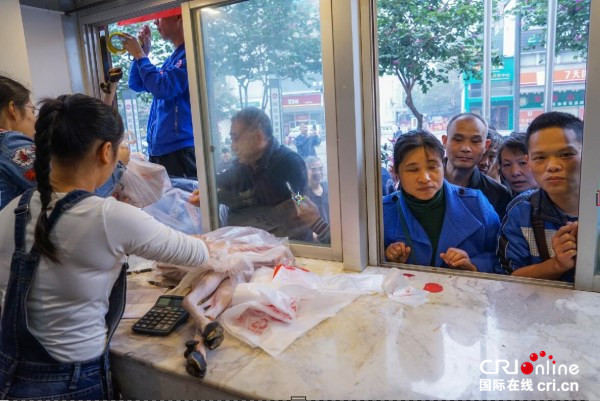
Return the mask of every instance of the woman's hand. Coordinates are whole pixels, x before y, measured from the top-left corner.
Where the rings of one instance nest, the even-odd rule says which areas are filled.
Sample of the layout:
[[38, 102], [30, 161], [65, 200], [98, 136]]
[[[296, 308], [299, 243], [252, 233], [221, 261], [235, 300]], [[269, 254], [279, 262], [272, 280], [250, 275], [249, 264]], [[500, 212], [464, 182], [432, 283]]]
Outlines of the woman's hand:
[[391, 244], [386, 248], [385, 253], [386, 260], [391, 262], [402, 263], [406, 263], [409, 257], [411, 250], [410, 246], [406, 246], [403, 242], [396, 242]]
[[440, 253], [440, 256], [447, 265], [452, 268], [471, 271], [478, 271], [476, 266], [472, 264], [468, 255], [465, 251], [457, 248], [450, 248], [444, 253]]

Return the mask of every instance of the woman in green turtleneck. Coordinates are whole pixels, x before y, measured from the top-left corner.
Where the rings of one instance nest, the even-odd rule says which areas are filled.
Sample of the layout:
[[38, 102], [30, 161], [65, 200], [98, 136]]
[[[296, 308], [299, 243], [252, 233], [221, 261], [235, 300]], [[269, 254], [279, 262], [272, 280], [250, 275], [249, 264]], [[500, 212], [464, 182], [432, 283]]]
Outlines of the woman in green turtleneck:
[[444, 180], [443, 165], [444, 148], [435, 136], [423, 130], [414, 130], [399, 137], [394, 147], [394, 169], [400, 180], [400, 186], [398, 191], [383, 198], [384, 232], [385, 256], [387, 261], [486, 272], [500, 272], [495, 254], [496, 238], [500, 223], [499, 219], [493, 208], [483, 194], [478, 190], [462, 188], [451, 184]]

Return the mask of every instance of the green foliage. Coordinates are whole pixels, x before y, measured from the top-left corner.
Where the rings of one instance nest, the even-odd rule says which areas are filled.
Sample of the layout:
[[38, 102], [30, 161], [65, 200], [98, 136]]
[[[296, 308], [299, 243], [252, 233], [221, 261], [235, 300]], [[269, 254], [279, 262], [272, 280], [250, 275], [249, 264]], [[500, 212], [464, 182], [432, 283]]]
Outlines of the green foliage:
[[379, 75], [394, 75], [399, 79], [406, 93], [406, 103], [418, 120], [419, 127], [422, 127], [422, 115], [413, 103], [412, 92], [416, 84], [424, 94], [437, 82], [448, 82], [449, 71], [463, 72], [467, 77], [478, 77], [483, 51], [482, 45], [483, 27], [483, 2], [479, 0], [467, 0], [455, 2], [444, 0], [378, 0], [378, 5]]
[[[589, 33], [590, 4], [591, 0], [558, 0], [557, 9], [557, 17], [556, 42], [555, 51], [557, 54], [562, 52], [569, 51], [576, 52], [577, 56], [585, 60], [587, 56], [588, 37]], [[521, 0], [518, 6], [512, 9], [506, 11], [511, 12], [521, 11], [522, 27], [523, 31], [535, 30], [539, 30], [531, 39], [532, 44], [522, 50], [529, 50], [536, 47], [545, 48], [547, 31], [547, 0]]]
[[310, 73], [321, 73], [321, 60], [320, 31], [318, 13], [318, 2], [313, 0], [255, 0], [218, 7], [218, 14], [208, 13], [202, 14], [204, 42], [208, 74], [212, 78], [230, 76], [237, 82], [238, 107], [242, 108], [248, 105], [248, 87], [251, 82], [260, 81], [263, 85], [262, 109], [266, 108], [269, 78], [289, 79], [301, 81], [308, 85], [306, 80]]

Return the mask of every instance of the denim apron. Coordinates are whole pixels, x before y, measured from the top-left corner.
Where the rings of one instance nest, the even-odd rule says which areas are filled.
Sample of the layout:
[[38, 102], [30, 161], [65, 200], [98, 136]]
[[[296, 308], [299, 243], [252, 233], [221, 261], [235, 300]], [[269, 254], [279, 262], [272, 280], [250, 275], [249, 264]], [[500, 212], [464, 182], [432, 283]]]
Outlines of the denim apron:
[[[125, 306], [127, 263], [123, 264], [120, 274], [112, 289], [109, 300], [109, 308], [105, 318], [108, 330], [106, 346], [101, 356], [87, 361], [72, 363], [62, 363], [54, 359], [28, 329], [26, 300], [34, 274], [40, 259], [40, 252], [33, 249], [28, 254], [25, 249], [25, 236], [27, 223], [31, 218], [29, 210], [29, 203], [35, 187], [24, 192], [15, 211], [15, 251], [12, 258], [10, 273], [0, 325], [0, 399], [114, 399], [109, 360], [109, 343], [121, 317]], [[57, 202], [47, 221], [47, 232], [51, 231], [61, 214], [92, 194], [78, 189], [69, 193]]]

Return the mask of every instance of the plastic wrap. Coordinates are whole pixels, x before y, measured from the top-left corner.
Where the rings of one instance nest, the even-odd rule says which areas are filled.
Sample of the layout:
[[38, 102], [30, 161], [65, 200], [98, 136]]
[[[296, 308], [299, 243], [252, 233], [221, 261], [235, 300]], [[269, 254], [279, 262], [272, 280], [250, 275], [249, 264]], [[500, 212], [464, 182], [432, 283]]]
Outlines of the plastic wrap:
[[164, 272], [165, 276], [173, 279], [185, 272], [185, 276], [181, 281], [178, 290], [188, 287], [193, 287], [202, 271], [210, 270], [227, 273], [234, 283], [247, 282], [258, 267], [266, 267], [273, 268], [280, 264], [295, 265], [295, 259], [289, 248], [287, 238], [279, 238], [265, 231], [251, 227], [224, 227], [199, 236], [206, 244], [209, 250], [209, 259], [202, 265], [202, 269], [187, 268], [170, 265], [159, 265], [159, 269]]
[[143, 208], [159, 200], [163, 194], [164, 190], [171, 187], [170, 181], [165, 168], [163, 166], [145, 161], [141, 155], [133, 154], [130, 158], [127, 168], [120, 181], [114, 194], [116, 198], [137, 207]]
[[190, 193], [180, 189], [172, 187], [165, 190], [161, 198], [156, 202], [141, 209], [145, 212], [151, 215], [159, 221], [168, 226], [176, 230], [189, 234], [202, 234], [202, 218], [200, 208], [189, 203], [188, 200]]

